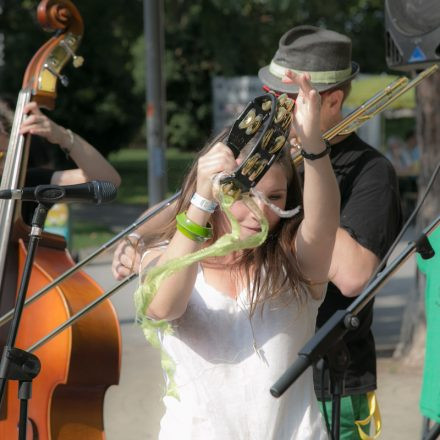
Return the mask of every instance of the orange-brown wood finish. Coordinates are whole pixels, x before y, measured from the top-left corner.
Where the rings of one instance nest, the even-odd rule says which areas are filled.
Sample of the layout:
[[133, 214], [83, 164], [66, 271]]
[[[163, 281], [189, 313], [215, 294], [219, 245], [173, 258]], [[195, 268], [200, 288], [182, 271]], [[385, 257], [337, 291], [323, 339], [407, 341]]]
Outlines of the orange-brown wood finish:
[[[72, 326], [38, 349], [33, 353], [41, 360], [41, 371], [33, 382], [32, 397], [29, 402], [28, 439], [61, 439], [66, 440], [81, 439], [100, 440], [104, 439], [103, 414], [104, 393], [108, 387], [118, 383], [120, 364], [120, 336], [118, 322], [110, 301], [102, 303]], [[102, 293], [102, 289], [86, 274], [77, 272], [66, 281], [27, 307], [23, 314], [15, 346], [24, 349], [28, 348], [85, 306]], [[66, 250], [39, 246], [33, 267], [28, 297], [42, 288], [74, 264]], [[0, 439], [16, 439], [19, 408], [17, 381], [11, 381], [8, 386], [7, 395], [7, 419], [0, 422]], [[26, 250], [24, 243], [20, 240], [19, 251], [19, 277], [21, 276]]]
[[[109, 300], [105, 300], [69, 328], [59, 334], [34, 352], [41, 362], [41, 371], [32, 383], [32, 396], [28, 404], [27, 440], [105, 440], [103, 421], [104, 396], [107, 388], [119, 382], [121, 351], [121, 338], [117, 316]], [[33, 90], [31, 99], [41, 106], [51, 109], [55, 104], [57, 75], [71, 57], [82, 37], [83, 26], [81, 17], [72, 2], [68, 0], [42, 0], [38, 6], [37, 17], [43, 27], [60, 31], [54, 37], [39, 49], [30, 62], [24, 76], [23, 89]], [[103, 293], [95, 281], [83, 272], [77, 271], [35, 302], [24, 308], [15, 344], [17, 348], [27, 349]], [[27, 299], [64, 273], [75, 264], [67, 252], [64, 239], [50, 234], [43, 234], [36, 253], [27, 294]], [[22, 274], [27, 251], [26, 243], [30, 230], [20, 219], [20, 209], [15, 209], [10, 242], [7, 246], [8, 256], [0, 293], [1, 315], [5, 312], [5, 304], [9, 305], [13, 302]], [[17, 439], [19, 414], [18, 385], [16, 381], [9, 381], [0, 413], [0, 439]], [[20, 166], [21, 182], [26, 169], [26, 158]], [[67, 43], [70, 49], [65, 49]]]

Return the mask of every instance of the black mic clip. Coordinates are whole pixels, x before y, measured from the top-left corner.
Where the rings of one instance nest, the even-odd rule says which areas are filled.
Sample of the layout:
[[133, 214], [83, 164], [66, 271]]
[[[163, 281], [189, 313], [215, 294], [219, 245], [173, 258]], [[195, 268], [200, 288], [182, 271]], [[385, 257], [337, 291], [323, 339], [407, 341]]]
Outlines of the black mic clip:
[[62, 186], [46, 184], [44, 185], [39, 185], [35, 187], [33, 194], [34, 200], [39, 203], [46, 205], [50, 204], [54, 204], [58, 202], [61, 202], [66, 195], [65, 189]]
[[48, 184], [39, 185], [35, 187], [16, 189], [0, 190], [0, 199], [12, 199], [26, 201], [33, 201], [45, 205], [51, 205], [60, 202], [89, 202], [97, 204], [111, 202], [116, 198], [117, 190], [116, 186], [111, 182], [95, 180], [81, 184], [63, 186]]

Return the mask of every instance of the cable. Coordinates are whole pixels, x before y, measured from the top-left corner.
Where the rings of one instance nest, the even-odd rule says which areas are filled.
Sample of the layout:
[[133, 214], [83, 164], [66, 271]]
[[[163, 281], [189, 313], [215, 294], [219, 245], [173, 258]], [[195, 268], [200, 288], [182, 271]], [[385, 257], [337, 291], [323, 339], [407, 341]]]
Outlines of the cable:
[[332, 430], [330, 426], [327, 409], [326, 405], [325, 394], [325, 362], [322, 358], [321, 380], [321, 400], [323, 411], [324, 418], [327, 430], [328, 433], [331, 439], [331, 440], [335, 440], [334, 437]]

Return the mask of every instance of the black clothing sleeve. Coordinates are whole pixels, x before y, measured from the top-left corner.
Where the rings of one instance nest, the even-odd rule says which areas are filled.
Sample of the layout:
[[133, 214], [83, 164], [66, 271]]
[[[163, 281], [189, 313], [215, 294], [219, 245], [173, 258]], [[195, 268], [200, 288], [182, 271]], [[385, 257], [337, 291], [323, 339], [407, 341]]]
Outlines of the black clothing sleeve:
[[376, 157], [359, 168], [350, 196], [344, 202], [341, 211], [341, 225], [358, 243], [372, 252], [381, 259], [386, 253], [400, 229], [401, 219], [398, 182], [393, 169], [386, 159], [382, 157]]
[[53, 175], [55, 171], [53, 169], [39, 168], [29, 168], [26, 173], [25, 184], [26, 187], [32, 187], [44, 184], [50, 184]]

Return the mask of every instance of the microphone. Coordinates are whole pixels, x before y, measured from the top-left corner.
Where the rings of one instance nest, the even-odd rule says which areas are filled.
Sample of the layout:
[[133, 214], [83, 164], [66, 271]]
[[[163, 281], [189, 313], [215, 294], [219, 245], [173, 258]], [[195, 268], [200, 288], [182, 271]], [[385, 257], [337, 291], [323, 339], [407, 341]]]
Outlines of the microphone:
[[33, 201], [41, 203], [76, 202], [89, 202], [97, 204], [112, 202], [116, 198], [117, 188], [112, 182], [95, 180], [81, 184], [63, 186], [53, 185], [39, 185], [35, 187], [30, 187], [19, 189], [12, 189], [0, 190], [0, 199], [12, 199], [26, 201]]

